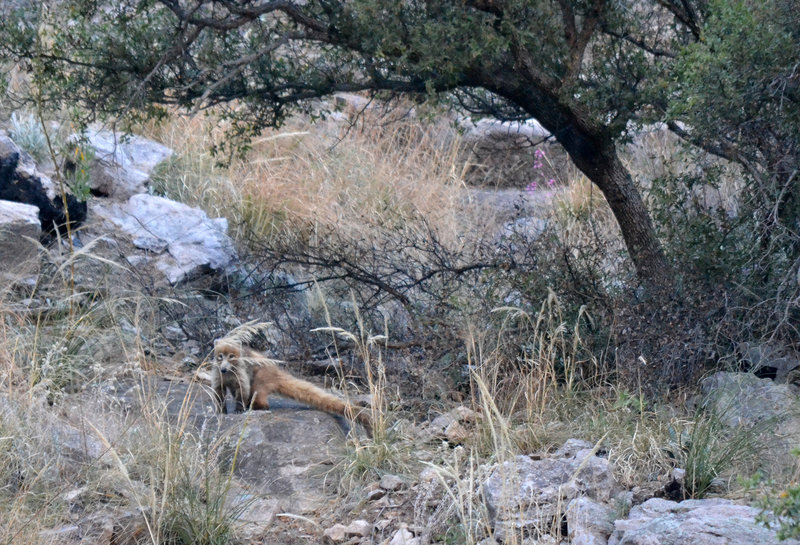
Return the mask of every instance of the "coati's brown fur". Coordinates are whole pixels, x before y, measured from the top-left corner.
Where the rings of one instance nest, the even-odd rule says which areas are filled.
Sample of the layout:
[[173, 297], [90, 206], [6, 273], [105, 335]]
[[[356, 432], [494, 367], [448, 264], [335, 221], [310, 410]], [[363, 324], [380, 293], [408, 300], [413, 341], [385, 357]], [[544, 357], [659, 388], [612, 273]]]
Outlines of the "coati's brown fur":
[[277, 366], [277, 362], [266, 357], [254, 350], [244, 346], [237, 342], [222, 338], [214, 342], [214, 362], [212, 376], [212, 386], [220, 412], [226, 412], [225, 394], [229, 390], [236, 401], [238, 411], [249, 409], [269, 410], [268, 394], [276, 393], [330, 413], [337, 414], [356, 420], [363, 425], [368, 433], [372, 436], [372, 426], [368, 415], [332, 394], [304, 380], [295, 377]]

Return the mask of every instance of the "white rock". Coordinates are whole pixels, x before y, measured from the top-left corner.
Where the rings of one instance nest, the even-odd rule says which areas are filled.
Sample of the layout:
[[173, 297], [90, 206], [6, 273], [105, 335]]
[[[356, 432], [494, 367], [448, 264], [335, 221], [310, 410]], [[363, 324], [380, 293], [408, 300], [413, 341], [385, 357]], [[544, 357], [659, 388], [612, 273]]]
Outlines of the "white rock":
[[152, 171], [157, 165], [171, 156], [174, 152], [167, 147], [141, 136], [120, 134], [105, 130], [89, 130], [86, 135], [89, 144], [95, 151], [96, 156], [91, 167], [92, 189], [100, 194], [122, 200], [138, 193], [144, 193]]
[[41, 227], [38, 216], [39, 210], [36, 206], [15, 202], [0, 200], [0, 277], [9, 280], [30, 269], [32, 259], [36, 258], [38, 254], [38, 241], [41, 234]]
[[614, 530], [613, 513], [610, 507], [585, 497], [580, 497], [571, 501], [567, 507], [566, 517], [571, 545], [606, 545], [609, 537]]
[[395, 475], [390, 474], [386, 474], [381, 478], [380, 485], [381, 488], [388, 491], [396, 491], [402, 488], [404, 484], [403, 480], [399, 477]]
[[95, 215], [113, 225], [131, 238], [135, 246], [157, 255], [154, 266], [162, 272], [170, 283], [175, 284], [208, 271], [222, 271], [231, 264], [236, 257], [236, 252], [230, 239], [227, 235], [227, 221], [223, 218], [209, 219], [204, 211], [161, 197], [138, 193], [124, 203], [92, 203], [92, 210]]
[[355, 520], [348, 525], [345, 529], [346, 536], [350, 537], [355, 536], [364, 537], [368, 536], [372, 533], [373, 525], [365, 520]]
[[[653, 498], [642, 504], [633, 508], [627, 520], [619, 520], [615, 522], [615, 530], [607, 545], [681, 545], [685, 544], [702, 545], [770, 545], [779, 543], [775, 531], [767, 528], [755, 520], [761, 510], [752, 507], [736, 504], [729, 500], [720, 499], [688, 500], [679, 503], [661, 499]], [[798, 540], [787, 540], [780, 543], [787, 545], [798, 545]]]
[[415, 537], [407, 528], [400, 528], [394, 535], [388, 545], [420, 545], [420, 539]]
[[336, 524], [329, 528], [324, 531], [323, 535], [329, 542], [338, 543], [344, 541], [346, 538], [346, 527], [342, 524]]

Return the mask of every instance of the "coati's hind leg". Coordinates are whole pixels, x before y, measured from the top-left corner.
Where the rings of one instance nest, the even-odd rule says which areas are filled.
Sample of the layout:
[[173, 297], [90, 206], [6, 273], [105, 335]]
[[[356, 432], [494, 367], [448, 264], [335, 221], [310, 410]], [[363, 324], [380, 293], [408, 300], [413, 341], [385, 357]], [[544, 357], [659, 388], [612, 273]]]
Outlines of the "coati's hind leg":
[[250, 408], [254, 410], [269, 410], [268, 392], [261, 388], [257, 388], [253, 393]]

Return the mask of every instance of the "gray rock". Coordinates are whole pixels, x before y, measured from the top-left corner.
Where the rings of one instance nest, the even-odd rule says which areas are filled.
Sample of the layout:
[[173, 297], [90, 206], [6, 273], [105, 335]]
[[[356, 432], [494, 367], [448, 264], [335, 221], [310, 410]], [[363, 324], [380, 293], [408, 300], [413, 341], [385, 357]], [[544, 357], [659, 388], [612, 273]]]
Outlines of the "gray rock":
[[390, 491], [396, 491], [401, 489], [404, 485], [404, 481], [399, 477], [391, 474], [387, 474], [383, 475], [380, 481], [380, 487], [385, 490]]
[[472, 434], [471, 429], [474, 429], [474, 425], [478, 418], [478, 414], [466, 407], [460, 406], [436, 417], [431, 421], [420, 426], [418, 433], [419, 438], [428, 441], [433, 441], [446, 440], [453, 444], [458, 444], [462, 443]]
[[[553, 521], [559, 521], [568, 502], [583, 495], [600, 502], [608, 502], [621, 490], [613, 475], [608, 460], [594, 455], [591, 449], [581, 449], [568, 456], [534, 460], [527, 456], [518, 456], [513, 460], [495, 465], [483, 485], [483, 492], [490, 519], [495, 529], [495, 535], [502, 540], [508, 532], [537, 529], [545, 534]], [[562, 452], [571, 451], [566, 444]]]
[[703, 403], [706, 408], [713, 411], [723, 423], [732, 428], [749, 427], [764, 423], [775, 429], [761, 454], [763, 468], [770, 476], [793, 470], [797, 458], [790, 453], [800, 442], [800, 403], [796, 387], [786, 384], [779, 384], [769, 379], [761, 379], [749, 373], [718, 372], [703, 380], [700, 387], [704, 395]]
[[142, 400], [164, 399], [166, 414], [176, 418], [186, 418], [189, 424], [219, 439], [229, 452], [238, 452], [234, 477], [249, 493], [266, 500], [277, 500], [277, 512], [310, 513], [326, 505], [330, 498], [326, 491], [326, 477], [336, 453], [345, 444], [344, 420], [293, 401], [277, 397], [270, 397], [270, 410], [221, 415], [216, 413], [210, 390], [194, 385], [154, 380], [137, 384], [117, 394], [119, 401], [136, 411]]
[[602, 504], [585, 497], [579, 497], [569, 503], [566, 510], [566, 517], [569, 537], [571, 545], [606, 545], [611, 534], [614, 530], [613, 511], [609, 506]]
[[105, 130], [89, 130], [86, 135], [89, 144], [95, 151], [95, 157], [90, 168], [92, 190], [97, 194], [121, 200], [126, 199], [135, 194], [144, 193], [152, 171], [157, 165], [170, 157], [174, 153], [171, 149], [158, 143], [140, 136], [115, 133]]
[[16, 202], [0, 200], [0, 265], [0, 278], [7, 282], [17, 278], [32, 271], [34, 267], [32, 261], [38, 254], [38, 243], [41, 233], [41, 227], [38, 216], [39, 210], [34, 206]]
[[250, 494], [242, 491], [233, 498], [233, 505], [239, 505], [239, 502], [244, 502], [244, 508], [237, 518], [235, 532], [242, 543], [260, 543], [265, 542], [264, 537], [274, 525], [275, 515], [280, 512], [279, 501], [274, 499], [255, 498]]
[[351, 537], [356, 536], [361, 537], [365, 537], [370, 535], [373, 529], [373, 524], [372, 524], [365, 520], [355, 520], [348, 525], [345, 529], [346, 536]]
[[388, 545], [420, 545], [420, 539], [415, 537], [407, 528], [401, 527], [394, 535]]
[[345, 541], [346, 537], [345, 530], [346, 532], [346, 526], [338, 523], [333, 526], [327, 529], [323, 533], [323, 538], [326, 543], [339, 543]]
[[209, 271], [222, 272], [237, 258], [231, 239], [227, 235], [227, 222], [224, 218], [210, 219], [202, 210], [164, 198], [143, 194], [133, 195], [126, 203], [92, 203], [92, 213], [129, 237], [137, 248], [155, 254], [154, 265], [172, 285], [189, 280]]
[[750, 366], [749, 370], [753, 373], [759, 373], [762, 377], [767, 373], [774, 373], [774, 380], [779, 383], [785, 383], [789, 379], [795, 376], [797, 371], [800, 367], [800, 360], [779, 347], [770, 345], [766, 343], [762, 344], [744, 342], [737, 345], [737, 352], [740, 356], [742, 360]]
[[526, 242], [532, 242], [539, 238], [546, 230], [548, 226], [547, 220], [534, 217], [523, 217], [506, 223], [503, 227], [500, 237], [506, 239], [521, 239]]
[[[548, 141], [549, 133], [534, 120], [523, 122], [503, 122], [486, 119], [474, 123], [467, 121], [461, 123], [466, 131], [463, 138], [463, 143], [468, 155], [468, 167], [465, 173], [465, 181], [470, 184], [488, 185], [500, 188], [515, 187], [524, 188], [531, 180], [546, 180], [561, 172], [565, 172], [569, 161], [566, 154], [561, 147]], [[536, 157], [536, 150], [545, 151], [545, 157]]]
[[[729, 500], [720, 499], [688, 500], [679, 503], [662, 499], [654, 498], [632, 509], [628, 519], [616, 521], [614, 531], [607, 545], [738, 545], [742, 544], [755, 545], [777, 544], [778, 540], [775, 532], [754, 521], [760, 512], [757, 508], [736, 504]], [[788, 545], [799, 545], [795, 539], [782, 542]]]

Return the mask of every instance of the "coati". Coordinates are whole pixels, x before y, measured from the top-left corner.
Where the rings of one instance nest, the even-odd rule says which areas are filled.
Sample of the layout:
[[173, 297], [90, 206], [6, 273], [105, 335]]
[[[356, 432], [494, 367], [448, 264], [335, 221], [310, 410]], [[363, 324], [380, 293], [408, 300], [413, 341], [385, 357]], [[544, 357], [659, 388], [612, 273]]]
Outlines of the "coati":
[[212, 376], [212, 387], [220, 412], [226, 412], [225, 394], [226, 390], [230, 391], [236, 401], [238, 411], [249, 409], [269, 410], [268, 395], [274, 393], [302, 402], [324, 411], [354, 419], [363, 425], [369, 435], [372, 436], [372, 427], [368, 414], [360, 411], [334, 395], [306, 381], [295, 377], [277, 366], [277, 362], [266, 357], [254, 350], [244, 346], [234, 339], [223, 338], [214, 342], [214, 362]]

